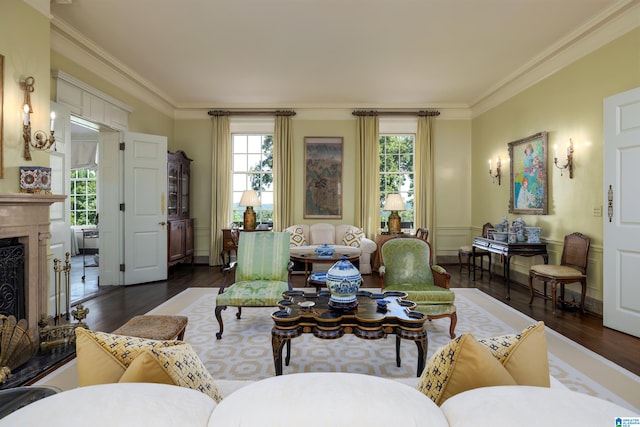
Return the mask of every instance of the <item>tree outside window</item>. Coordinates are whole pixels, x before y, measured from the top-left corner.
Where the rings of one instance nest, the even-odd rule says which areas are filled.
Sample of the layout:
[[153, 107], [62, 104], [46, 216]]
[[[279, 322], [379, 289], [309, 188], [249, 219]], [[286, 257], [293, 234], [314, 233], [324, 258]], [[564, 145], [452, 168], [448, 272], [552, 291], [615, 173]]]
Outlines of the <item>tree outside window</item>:
[[414, 146], [415, 135], [381, 135], [379, 142], [380, 170], [380, 206], [381, 228], [385, 228], [390, 212], [382, 210], [388, 194], [399, 193], [405, 202], [406, 211], [399, 212], [403, 229], [414, 229]]
[[97, 171], [90, 169], [73, 169], [71, 172], [71, 188], [70, 192], [71, 222], [71, 226], [77, 226], [98, 225], [97, 196]]
[[245, 208], [238, 205], [244, 190], [253, 189], [258, 193], [261, 203], [261, 207], [254, 207], [256, 214], [256, 222], [261, 223], [273, 224], [273, 135], [232, 134], [233, 149], [232, 184], [232, 196], [233, 210], [232, 221], [237, 224], [242, 224]]

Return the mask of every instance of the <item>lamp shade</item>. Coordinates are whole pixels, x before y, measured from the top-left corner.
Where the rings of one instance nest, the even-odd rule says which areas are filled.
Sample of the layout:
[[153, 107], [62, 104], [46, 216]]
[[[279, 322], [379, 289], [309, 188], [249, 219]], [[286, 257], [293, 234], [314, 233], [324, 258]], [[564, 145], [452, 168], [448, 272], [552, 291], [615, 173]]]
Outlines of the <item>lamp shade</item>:
[[242, 195], [239, 204], [241, 206], [261, 206], [261, 203], [256, 191], [252, 190], [245, 190]]
[[389, 194], [386, 199], [384, 205], [383, 210], [388, 211], [402, 211], [406, 210], [404, 202], [400, 194]]

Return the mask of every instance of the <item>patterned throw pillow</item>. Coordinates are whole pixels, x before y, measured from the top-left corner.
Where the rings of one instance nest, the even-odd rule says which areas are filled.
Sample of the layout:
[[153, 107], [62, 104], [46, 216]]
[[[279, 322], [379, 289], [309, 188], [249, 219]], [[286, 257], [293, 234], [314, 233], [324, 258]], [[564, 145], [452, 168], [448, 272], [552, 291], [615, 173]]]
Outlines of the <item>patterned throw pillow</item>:
[[437, 405], [441, 405], [449, 398], [459, 393], [469, 390], [482, 387], [504, 385], [516, 385], [515, 380], [492, 354], [470, 334], [465, 333], [452, 341], [435, 352], [429, 360], [418, 382], [418, 390], [434, 401]]
[[118, 382], [143, 382], [169, 384], [194, 389], [206, 394], [218, 403], [222, 400], [222, 395], [213, 378], [193, 349], [188, 343], [180, 346], [161, 348], [152, 348], [139, 355], [130, 365]]
[[118, 381], [128, 367], [138, 355], [148, 349], [184, 345], [184, 342], [171, 340], [165, 341], [153, 340], [135, 337], [118, 335], [101, 332], [95, 332], [82, 328], [76, 328], [76, 349], [79, 385], [84, 386], [97, 384], [114, 383]]
[[524, 385], [550, 387], [550, 381], [547, 348], [543, 321], [531, 325], [518, 334], [514, 334], [482, 339], [478, 340], [481, 344], [485, 345], [494, 356], [514, 378], [518, 385]]
[[360, 247], [360, 244], [365, 235], [362, 229], [355, 227], [350, 227], [346, 232], [343, 238], [342, 244], [346, 246], [356, 247]]
[[290, 246], [294, 247], [305, 246], [307, 245], [306, 239], [304, 235], [303, 228], [301, 225], [294, 225], [285, 229], [285, 232], [290, 232]]

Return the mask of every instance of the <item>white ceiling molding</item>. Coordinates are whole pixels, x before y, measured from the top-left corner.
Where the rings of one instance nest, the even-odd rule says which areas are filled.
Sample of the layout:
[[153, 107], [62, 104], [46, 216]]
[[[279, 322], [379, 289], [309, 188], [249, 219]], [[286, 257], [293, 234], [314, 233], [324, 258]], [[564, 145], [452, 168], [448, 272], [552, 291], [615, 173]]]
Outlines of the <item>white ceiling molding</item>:
[[489, 90], [471, 105], [472, 117], [478, 116], [532, 86], [579, 59], [640, 26], [640, 0], [630, 0], [623, 4], [618, 3], [615, 7], [608, 10], [558, 42], [553, 46]]
[[117, 61], [79, 33], [58, 20], [51, 20], [51, 49], [86, 68], [93, 73], [125, 91], [173, 119], [175, 112], [174, 102], [159, 90], [122, 64]]

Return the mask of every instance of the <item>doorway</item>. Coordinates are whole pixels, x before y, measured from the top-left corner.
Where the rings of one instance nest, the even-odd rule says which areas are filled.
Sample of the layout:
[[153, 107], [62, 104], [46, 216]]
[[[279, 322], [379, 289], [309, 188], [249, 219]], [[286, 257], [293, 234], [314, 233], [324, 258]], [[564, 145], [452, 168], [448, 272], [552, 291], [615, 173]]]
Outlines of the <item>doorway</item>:
[[98, 173], [99, 157], [98, 147], [100, 131], [100, 126], [96, 124], [71, 115], [70, 138], [70, 156], [69, 193], [71, 240], [70, 250], [71, 258], [70, 296], [72, 305], [86, 300], [102, 292], [99, 277], [99, 267], [100, 257]]

